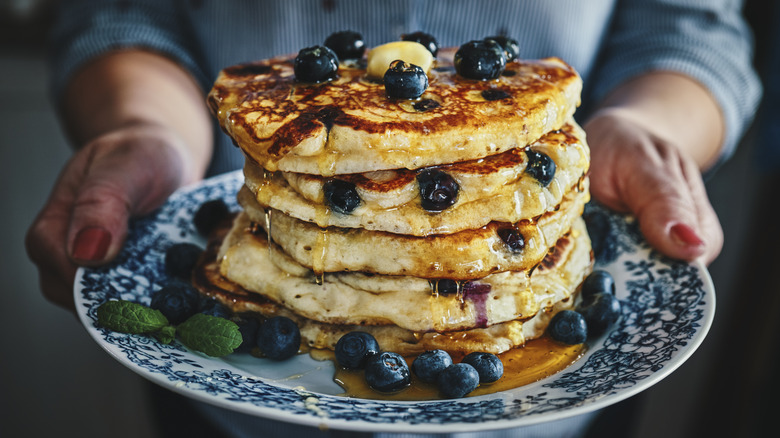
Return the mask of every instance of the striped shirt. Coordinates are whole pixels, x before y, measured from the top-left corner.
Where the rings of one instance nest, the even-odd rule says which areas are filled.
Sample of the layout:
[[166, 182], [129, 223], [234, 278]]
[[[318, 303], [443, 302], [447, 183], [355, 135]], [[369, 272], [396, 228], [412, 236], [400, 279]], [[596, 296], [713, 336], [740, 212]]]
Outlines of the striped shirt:
[[[585, 85], [579, 119], [615, 86], [648, 70], [668, 70], [688, 75], [704, 85], [716, 99], [725, 118], [726, 128], [723, 158], [730, 156], [755, 110], [760, 94], [760, 84], [751, 66], [752, 48], [751, 34], [741, 15], [741, 0], [438, 0], [287, 0], [283, 1], [183, 0], [62, 0], [60, 13], [52, 38], [52, 88], [58, 99], [69, 77], [87, 60], [106, 51], [131, 47], [147, 48], [170, 57], [188, 70], [207, 92], [220, 69], [241, 62], [296, 52], [304, 47], [320, 44], [335, 30], [353, 30], [362, 33], [368, 47], [399, 39], [401, 34], [421, 30], [434, 35], [442, 46], [458, 46], [468, 41], [499, 34], [518, 39], [522, 58], [561, 57], [581, 72]], [[214, 129], [216, 145], [209, 175], [242, 167], [243, 157], [219, 129]]]

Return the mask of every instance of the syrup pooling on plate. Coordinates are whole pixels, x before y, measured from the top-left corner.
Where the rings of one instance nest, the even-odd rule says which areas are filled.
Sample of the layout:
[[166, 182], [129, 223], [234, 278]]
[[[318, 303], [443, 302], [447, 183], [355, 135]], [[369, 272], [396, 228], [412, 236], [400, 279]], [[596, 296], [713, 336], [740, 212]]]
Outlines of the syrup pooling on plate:
[[[504, 366], [504, 374], [498, 381], [488, 384], [482, 384], [468, 396], [480, 396], [509, 390], [533, 383], [566, 369], [584, 355], [587, 350], [586, 344], [574, 345], [564, 345], [545, 336], [529, 342], [523, 347], [514, 349], [498, 355]], [[333, 354], [330, 350], [313, 350], [309, 353], [317, 360], [333, 360], [336, 368], [334, 379], [344, 390], [343, 396], [356, 398], [386, 400], [411, 401], [437, 400], [442, 398], [435, 384], [422, 382], [413, 375], [411, 386], [396, 393], [380, 393], [370, 388], [366, 383], [361, 370], [348, 370], [340, 367], [335, 362]], [[407, 357], [407, 362], [411, 365], [414, 357]], [[461, 357], [453, 357], [455, 363], [460, 362]]]

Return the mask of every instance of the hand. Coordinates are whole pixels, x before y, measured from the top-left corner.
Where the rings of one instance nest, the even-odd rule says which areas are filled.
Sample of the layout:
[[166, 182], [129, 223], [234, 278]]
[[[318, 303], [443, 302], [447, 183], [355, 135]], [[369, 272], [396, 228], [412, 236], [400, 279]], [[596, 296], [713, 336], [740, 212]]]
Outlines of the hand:
[[182, 140], [164, 128], [149, 124], [135, 124], [97, 137], [75, 153], [63, 170], [48, 200], [27, 233], [26, 246], [29, 256], [38, 267], [42, 291], [48, 300], [74, 311], [73, 294], [73, 282], [77, 266], [95, 266], [111, 261], [119, 252], [126, 236], [129, 218], [146, 214], [161, 204], [183, 182], [184, 166]]
[[591, 151], [591, 191], [595, 199], [613, 210], [633, 213], [639, 221], [640, 229], [649, 243], [662, 253], [673, 258], [689, 261], [696, 259], [709, 263], [717, 257], [723, 245], [723, 233], [718, 218], [709, 202], [699, 169], [695, 161], [674, 144], [653, 134], [652, 129], [630, 112], [618, 110], [605, 110], [595, 114], [584, 126]]

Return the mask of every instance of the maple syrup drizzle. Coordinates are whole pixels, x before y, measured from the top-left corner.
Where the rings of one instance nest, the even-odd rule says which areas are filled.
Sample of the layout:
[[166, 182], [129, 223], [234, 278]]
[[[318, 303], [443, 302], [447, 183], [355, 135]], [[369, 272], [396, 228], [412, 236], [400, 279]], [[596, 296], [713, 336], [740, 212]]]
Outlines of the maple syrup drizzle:
[[[504, 366], [504, 374], [499, 380], [493, 383], [481, 385], [468, 396], [477, 396], [506, 391], [536, 382], [564, 370], [583, 356], [587, 348], [585, 344], [573, 345], [566, 345], [553, 340], [546, 336], [529, 341], [525, 345], [498, 355]], [[340, 396], [368, 399], [404, 401], [418, 401], [443, 399], [435, 385], [419, 381], [412, 373], [412, 382], [410, 386], [396, 393], [381, 393], [370, 388], [365, 381], [363, 370], [347, 370], [336, 365], [334, 381], [345, 390]], [[316, 360], [336, 360], [331, 350], [313, 350], [308, 353]], [[406, 357], [407, 362], [411, 365], [415, 357]], [[462, 358], [453, 356], [453, 362], [458, 363]]]

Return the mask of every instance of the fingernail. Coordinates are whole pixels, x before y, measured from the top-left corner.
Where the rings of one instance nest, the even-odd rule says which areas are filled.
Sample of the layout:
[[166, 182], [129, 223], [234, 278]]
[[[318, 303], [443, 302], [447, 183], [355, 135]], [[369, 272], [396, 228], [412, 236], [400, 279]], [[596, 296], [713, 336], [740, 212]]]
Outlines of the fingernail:
[[684, 224], [676, 224], [670, 228], [670, 235], [677, 244], [681, 246], [703, 246], [705, 243], [692, 228]]
[[77, 235], [74, 241], [72, 256], [75, 260], [90, 261], [97, 261], [102, 260], [105, 256], [111, 241], [111, 234], [106, 230], [99, 227], [89, 227], [81, 230]]

